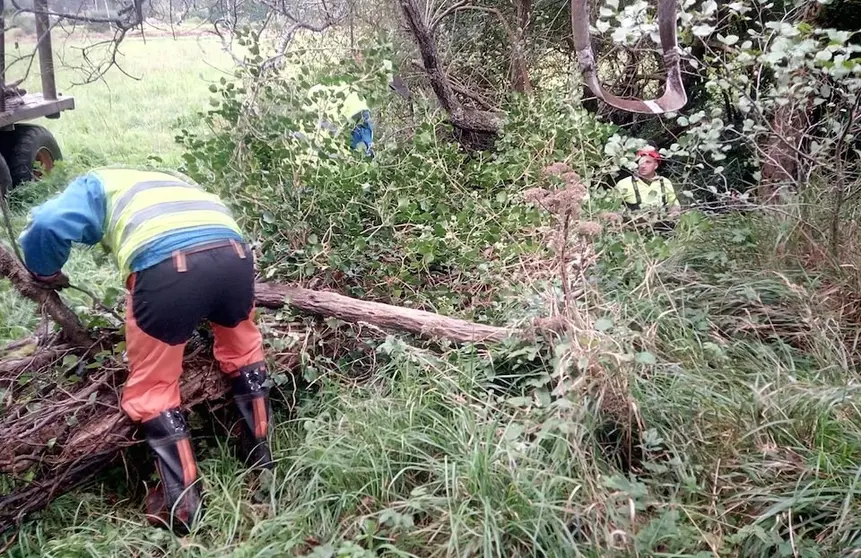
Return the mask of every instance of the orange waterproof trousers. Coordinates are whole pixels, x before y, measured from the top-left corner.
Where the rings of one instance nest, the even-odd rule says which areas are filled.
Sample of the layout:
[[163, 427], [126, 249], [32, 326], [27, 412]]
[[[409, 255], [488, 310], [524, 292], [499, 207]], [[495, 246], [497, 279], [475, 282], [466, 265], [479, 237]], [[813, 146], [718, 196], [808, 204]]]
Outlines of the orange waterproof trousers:
[[234, 240], [204, 245], [174, 254], [172, 258], [129, 276], [127, 281], [126, 346], [130, 374], [123, 390], [121, 406], [132, 420], [138, 422], [154, 418], [164, 411], [180, 406], [181, 398], [179, 386], [185, 346], [200, 322], [207, 319], [214, 333], [214, 356], [224, 374], [232, 375], [241, 368], [264, 361], [262, 337], [254, 321], [254, 274], [251, 253], [247, 246]]

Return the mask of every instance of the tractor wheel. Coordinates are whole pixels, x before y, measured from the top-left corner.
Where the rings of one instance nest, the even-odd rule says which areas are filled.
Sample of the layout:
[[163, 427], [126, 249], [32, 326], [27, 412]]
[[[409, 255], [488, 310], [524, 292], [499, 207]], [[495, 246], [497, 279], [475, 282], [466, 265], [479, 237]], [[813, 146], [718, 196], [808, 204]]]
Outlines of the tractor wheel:
[[13, 187], [13, 183], [9, 168], [4, 158], [0, 156], [0, 197], [6, 198]]
[[13, 185], [16, 186], [24, 182], [38, 180], [52, 171], [56, 161], [63, 159], [60, 149], [52, 133], [42, 126], [20, 124], [15, 127], [14, 131], [8, 133], [0, 149], [8, 165]]

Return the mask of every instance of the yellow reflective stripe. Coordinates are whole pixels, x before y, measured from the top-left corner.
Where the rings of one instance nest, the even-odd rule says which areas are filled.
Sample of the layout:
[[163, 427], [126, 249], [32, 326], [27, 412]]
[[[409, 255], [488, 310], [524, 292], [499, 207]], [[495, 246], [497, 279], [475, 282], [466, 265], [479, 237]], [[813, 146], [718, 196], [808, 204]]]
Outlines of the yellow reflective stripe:
[[637, 203], [637, 191], [640, 195], [640, 206], [663, 206], [663, 200], [661, 184], [664, 184], [664, 190], [666, 194], [667, 206], [675, 205], [678, 201], [671, 181], [657, 175], [648, 183], [638, 177], [636, 181], [631, 177], [627, 177], [621, 180], [617, 184], [617, 190], [622, 194], [624, 202], [631, 203]]
[[223, 226], [240, 233], [233, 219], [226, 215], [216, 212], [202, 210], [170, 215], [161, 218], [148, 221], [135, 231], [137, 232], [121, 243], [118, 256], [128, 253], [149, 242], [154, 238], [165, 233], [171, 233], [186, 228], [190, 228], [210, 226]]
[[99, 177], [103, 183], [107, 200], [107, 211], [103, 241], [114, 255], [121, 272], [127, 275], [132, 258], [144, 250], [149, 243], [163, 235], [185, 230], [209, 227], [223, 227], [241, 235], [239, 228], [227, 208], [218, 197], [205, 191], [199, 186], [167, 173], [129, 170], [125, 169], [98, 169], [92, 173]]
[[178, 185], [185, 183], [176, 177], [162, 172], [140, 171], [125, 169], [97, 169], [91, 173], [98, 177], [102, 183], [108, 200], [106, 222], [110, 223], [115, 220], [114, 211], [119, 196], [133, 188], [139, 183], [146, 182], [174, 182]]
[[184, 200], [178, 201], [164, 202], [150, 205], [132, 214], [123, 227], [119, 242], [126, 242], [132, 234], [148, 222], [169, 215], [182, 212], [203, 211], [211, 211], [221, 213], [230, 216], [230, 213], [227, 207], [220, 203], [206, 200]]
[[154, 189], [168, 188], [199, 189], [199, 187], [194, 185], [184, 183], [177, 180], [168, 181], [164, 180], [158, 180], [154, 181], [146, 181], [137, 183], [121, 193], [113, 205], [111, 218], [109, 225], [112, 229], [116, 226], [119, 217], [131, 202], [136, 195], [144, 191]]
[[101, 179], [106, 189], [115, 192], [120, 191], [124, 191], [140, 182], [153, 181], [178, 181], [178, 178], [167, 173], [151, 171], [141, 171], [125, 169], [111, 169], [98, 169], [91, 171]]
[[633, 179], [630, 177], [628, 177], [623, 179], [617, 184], [617, 188], [623, 196], [623, 200], [628, 203], [636, 203], [636, 194], [634, 188]]
[[147, 244], [162, 235], [177, 232], [184, 229], [214, 226], [223, 226], [241, 235], [241, 232], [233, 219], [227, 215], [217, 211], [201, 210], [169, 214], [149, 220], [136, 229], [134, 233], [120, 243], [116, 255], [120, 268], [127, 273], [131, 257]]
[[[111, 231], [117, 234], [126, 228], [128, 221], [137, 213], [146, 208], [160, 203], [190, 201], [196, 200], [205, 201], [221, 204], [220, 199], [216, 196], [197, 189], [193, 189], [182, 187], [165, 187], [141, 191], [129, 201], [121, 211], [115, 209], [110, 219]], [[113, 202], [112, 206], [117, 207], [117, 202]], [[123, 195], [119, 192], [118, 196]]]

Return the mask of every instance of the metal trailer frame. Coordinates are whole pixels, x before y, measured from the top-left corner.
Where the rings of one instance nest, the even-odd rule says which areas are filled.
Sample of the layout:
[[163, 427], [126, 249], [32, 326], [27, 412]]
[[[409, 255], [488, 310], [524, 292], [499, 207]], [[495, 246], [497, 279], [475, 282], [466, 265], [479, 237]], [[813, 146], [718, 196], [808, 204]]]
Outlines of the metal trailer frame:
[[75, 97], [58, 95], [55, 82], [50, 23], [47, 0], [34, 0], [34, 8], [42, 93], [30, 93], [15, 97], [6, 97], [5, 74], [5, 19], [3, 15], [6, 0], [0, 0], [0, 130], [9, 130], [14, 129], [15, 124], [42, 117], [53, 119], [59, 118], [62, 111], [75, 109]]

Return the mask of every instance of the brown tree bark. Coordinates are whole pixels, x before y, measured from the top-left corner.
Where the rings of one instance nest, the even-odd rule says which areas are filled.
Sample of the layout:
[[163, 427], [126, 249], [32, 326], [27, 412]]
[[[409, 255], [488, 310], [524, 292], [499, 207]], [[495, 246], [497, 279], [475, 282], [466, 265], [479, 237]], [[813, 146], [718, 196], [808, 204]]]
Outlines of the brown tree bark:
[[[0, 498], [0, 533], [16, 525], [28, 514], [46, 507], [54, 499], [95, 475], [115, 460], [122, 449], [143, 442], [136, 434], [136, 426], [120, 411], [118, 394], [127, 374], [125, 367], [105, 367], [92, 374], [86, 382], [79, 382], [77, 389], [55, 385], [37, 401], [16, 403], [5, 411], [0, 424], [0, 472], [17, 479], [27, 471], [35, 473], [34, 479]], [[212, 408], [222, 407], [227, 401], [228, 385], [214, 362], [205, 356], [186, 360], [181, 386], [183, 405], [186, 409], [206, 403]]]
[[798, 184], [801, 151], [804, 131], [810, 127], [810, 112], [813, 104], [806, 101], [799, 103], [790, 103], [777, 109], [771, 119], [771, 132], [764, 141], [761, 150], [763, 159], [760, 182], [757, 193], [760, 201], [764, 203], [773, 203], [779, 201], [777, 195], [781, 188], [793, 186]]
[[73, 352], [76, 347], [72, 345], [62, 345], [41, 349], [35, 348], [33, 353], [25, 356], [11, 356], [0, 361], [0, 387], [2, 387], [2, 382], [28, 370], [39, 369], [50, 366], [52, 362], [62, 359], [65, 355]]
[[[459, 343], [493, 341], [499, 341], [508, 335], [507, 330], [498, 327], [478, 324], [429, 312], [356, 299], [335, 293], [318, 291], [283, 285], [258, 283], [255, 288], [257, 305], [269, 308], [279, 308], [285, 306], [285, 300], [298, 309], [309, 313], [351, 321], [364, 321], [382, 327], [413, 333], [420, 336], [443, 337]], [[93, 341], [75, 313], [64, 304], [56, 292], [38, 286], [8, 250], [0, 246], [0, 275], [8, 278], [23, 296], [44, 305], [48, 313], [61, 327], [66, 339], [70, 344], [81, 347], [91, 346]], [[0, 370], [15, 370], [18, 366], [12, 362], [0, 363]]]
[[532, 91], [532, 84], [529, 74], [524, 53], [526, 43], [527, 29], [532, 10], [532, 4], [531, 0], [513, 0], [515, 8], [517, 24], [517, 34], [513, 37], [512, 48], [513, 46], [511, 77], [514, 90], [523, 93], [528, 93]]
[[445, 339], [458, 343], [475, 343], [500, 341], [511, 335], [511, 331], [499, 327], [480, 324], [429, 312], [380, 303], [365, 301], [330, 292], [316, 291], [299, 287], [267, 283], [258, 283], [255, 288], [256, 305], [268, 308], [278, 308], [288, 305], [306, 313], [335, 318], [351, 322], [366, 322], [381, 328], [403, 331], [424, 337], [432, 337]]
[[441, 64], [437, 44], [433, 37], [430, 25], [426, 19], [424, 11], [419, 8], [415, 0], [400, 0], [400, 4], [410, 30], [418, 46], [421, 55], [423, 67], [430, 81], [432, 88], [442, 107], [449, 115], [450, 120], [455, 127], [466, 133], [495, 136], [501, 129], [503, 120], [500, 113], [486, 111], [465, 109], [455, 95], [451, 85]]

